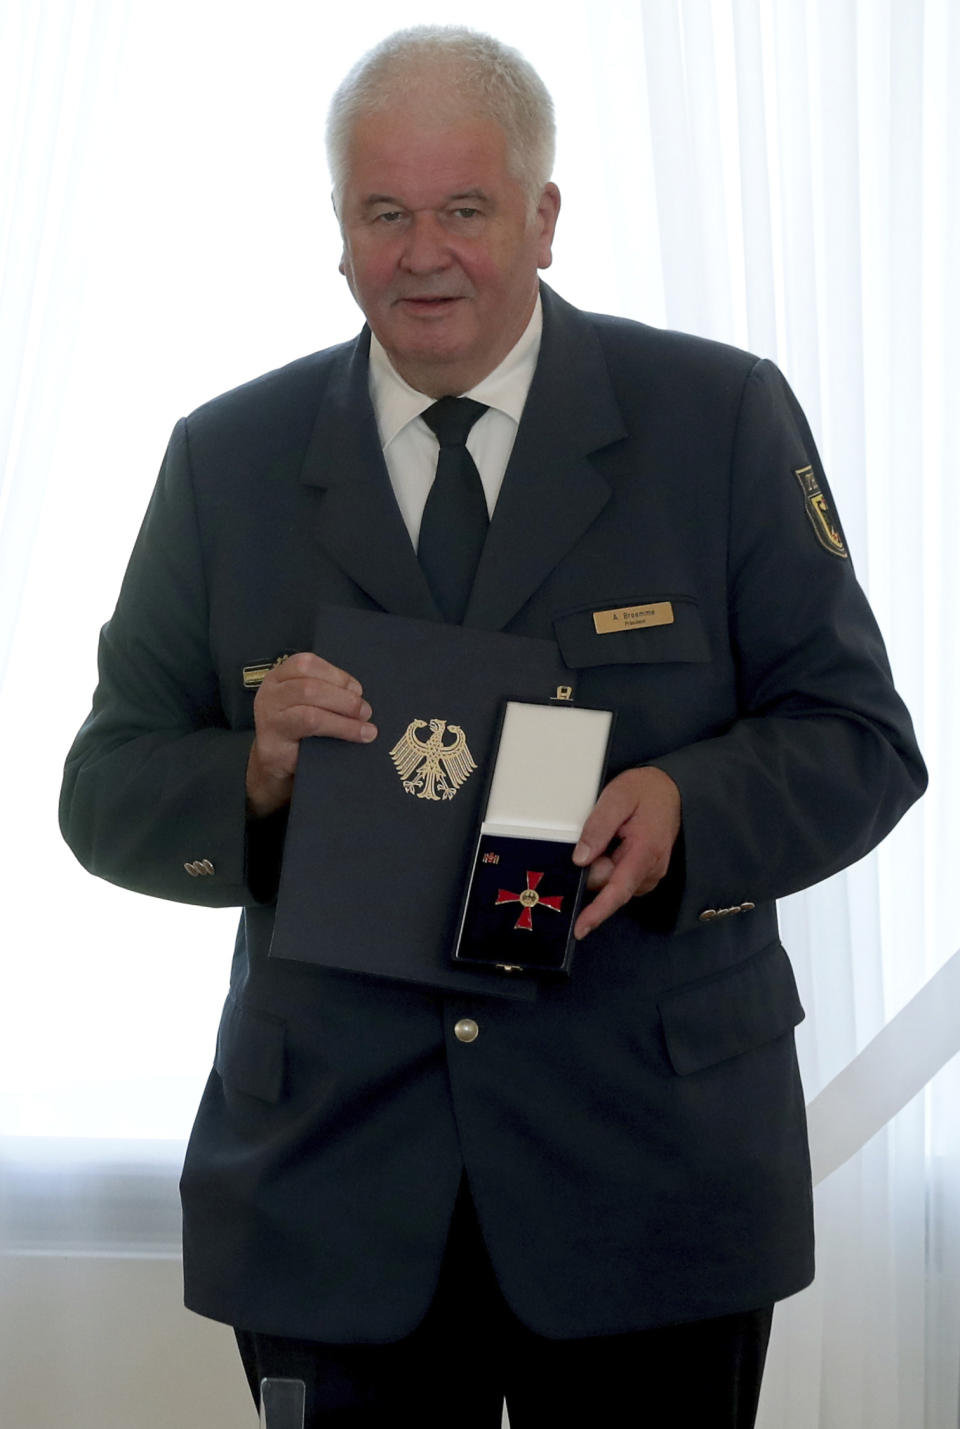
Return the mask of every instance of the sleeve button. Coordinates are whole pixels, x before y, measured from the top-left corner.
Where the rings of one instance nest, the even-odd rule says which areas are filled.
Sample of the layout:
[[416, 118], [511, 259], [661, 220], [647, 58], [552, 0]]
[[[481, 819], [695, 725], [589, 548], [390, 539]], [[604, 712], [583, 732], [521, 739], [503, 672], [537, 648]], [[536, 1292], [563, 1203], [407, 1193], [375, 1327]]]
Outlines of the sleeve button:
[[192, 877], [209, 876], [215, 874], [215, 867], [209, 859], [201, 859], [203, 860], [186, 861], [183, 866], [187, 874]]

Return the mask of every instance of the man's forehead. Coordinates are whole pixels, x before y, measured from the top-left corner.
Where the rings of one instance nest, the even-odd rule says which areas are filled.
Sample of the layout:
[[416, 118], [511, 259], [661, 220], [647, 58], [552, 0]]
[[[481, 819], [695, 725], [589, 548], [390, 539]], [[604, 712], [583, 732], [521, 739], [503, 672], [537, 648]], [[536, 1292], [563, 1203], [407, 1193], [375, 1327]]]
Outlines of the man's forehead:
[[506, 150], [506, 135], [495, 119], [474, 109], [436, 110], [401, 103], [358, 118], [352, 129], [347, 148], [351, 160], [402, 163], [415, 156], [449, 163], [481, 153], [485, 156], [501, 156]]
[[395, 199], [416, 195], [436, 202], [459, 196], [489, 194], [492, 187], [507, 178], [507, 140], [500, 126], [487, 117], [472, 115], [444, 125], [388, 110], [362, 118], [354, 128], [347, 151], [347, 184], [361, 202], [371, 202], [377, 197]]

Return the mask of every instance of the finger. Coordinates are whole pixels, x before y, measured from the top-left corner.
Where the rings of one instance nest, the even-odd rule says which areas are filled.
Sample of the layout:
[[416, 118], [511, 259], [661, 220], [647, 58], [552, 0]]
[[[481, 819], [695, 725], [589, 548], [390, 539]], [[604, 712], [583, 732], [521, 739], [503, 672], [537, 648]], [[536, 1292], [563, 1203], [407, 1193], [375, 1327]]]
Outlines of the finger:
[[[575, 937], [582, 938], [635, 896], [641, 896], [652, 891], [660, 881], [666, 871], [668, 860], [651, 847], [648, 841], [634, 838], [621, 843], [610, 858], [600, 857], [591, 868], [591, 875], [597, 867], [604, 880], [596, 884], [599, 890], [597, 897], [583, 909], [574, 929]], [[594, 887], [588, 874], [588, 889]]]
[[596, 896], [581, 912], [575, 924], [574, 937], [579, 940], [583, 938], [630, 900], [636, 890], [635, 880], [623, 865], [616, 866], [611, 863], [612, 872]]
[[323, 679], [298, 677], [268, 686], [264, 682], [255, 702], [255, 714], [270, 717], [299, 708], [315, 707], [364, 721], [370, 718], [371, 708], [358, 688], [331, 683]]
[[378, 729], [369, 719], [370, 707], [364, 703], [361, 707], [367, 713], [351, 717], [318, 705], [298, 705], [285, 712], [281, 719], [271, 725], [271, 732], [286, 740], [297, 743], [304, 738], [314, 736], [368, 743], [377, 737]]
[[[313, 735], [366, 744], [377, 738], [379, 730], [371, 722], [338, 714], [318, 706], [300, 704], [287, 709], [268, 711], [268, 717], [256, 719], [256, 732], [248, 761], [246, 785], [248, 806], [255, 816], [262, 817], [289, 802], [292, 780], [298, 763], [301, 740]], [[369, 715], [369, 706], [359, 700], [359, 704]]]
[[615, 865], [612, 858], [602, 855], [596, 858], [587, 870], [586, 886], [589, 891], [596, 891], [603, 887], [610, 877]]
[[636, 792], [627, 780], [620, 777], [607, 785], [600, 795], [595, 806], [585, 822], [578, 842], [573, 854], [573, 861], [581, 866], [591, 862], [596, 856], [605, 850], [620, 828], [633, 812], [636, 804]]
[[324, 705], [302, 702], [275, 708], [266, 707], [255, 720], [258, 738], [269, 745], [295, 745], [305, 737], [316, 736], [363, 742], [369, 742], [377, 736], [377, 728], [370, 720], [371, 712], [369, 704], [351, 695], [352, 707], [344, 712]]
[[318, 736], [353, 742], [368, 743], [377, 738], [377, 728], [371, 721], [372, 712], [369, 703], [353, 690], [315, 678], [295, 677], [269, 685], [264, 681], [254, 703], [254, 718], [259, 759], [271, 775], [290, 777], [296, 765], [300, 741], [305, 737]]
[[271, 682], [278, 683], [300, 678], [320, 679], [330, 684], [353, 690], [357, 694], [362, 693], [362, 687], [359, 681], [352, 675], [312, 652], [299, 652], [285, 658], [265, 676], [263, 683]]

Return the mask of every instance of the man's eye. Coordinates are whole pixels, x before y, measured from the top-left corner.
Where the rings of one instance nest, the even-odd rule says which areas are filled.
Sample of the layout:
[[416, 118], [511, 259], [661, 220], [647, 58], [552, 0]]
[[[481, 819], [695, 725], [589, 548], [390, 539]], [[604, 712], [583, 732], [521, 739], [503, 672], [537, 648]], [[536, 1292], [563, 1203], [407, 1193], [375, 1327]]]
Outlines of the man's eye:
[[480, 215], [480, 210], [472, 207], [460, 207], [454, 210], [455, 216], [465, 219], [471, 219]]
[[399, 220], [402, 216], [401, 212], [396, 210], [382, 212], [376, 215], [377, 221], [389, 224], [393, 223]]

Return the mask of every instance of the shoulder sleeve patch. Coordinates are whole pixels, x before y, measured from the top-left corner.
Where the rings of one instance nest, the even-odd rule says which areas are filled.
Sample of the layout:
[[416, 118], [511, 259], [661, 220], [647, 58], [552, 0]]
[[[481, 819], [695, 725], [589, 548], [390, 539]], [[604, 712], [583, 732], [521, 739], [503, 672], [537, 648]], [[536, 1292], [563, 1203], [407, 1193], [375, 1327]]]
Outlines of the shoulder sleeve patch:
[[834, 513], [827, 497], [821, 488], [812, 467], [808, 465], [794, 470], [794, 474], [800, 484], [803, 493], [806, 512], [818, 541], [826, 550], [843, 559], [847, 559], [848, 555], [839, 522]]

